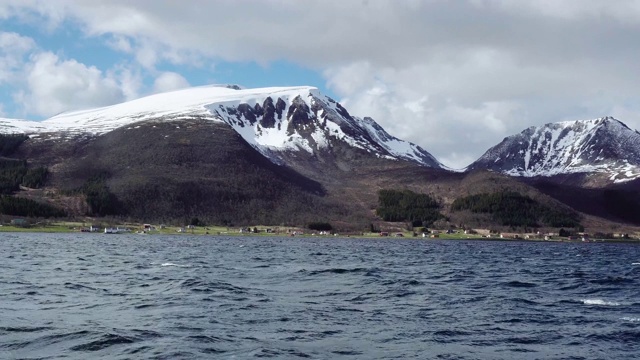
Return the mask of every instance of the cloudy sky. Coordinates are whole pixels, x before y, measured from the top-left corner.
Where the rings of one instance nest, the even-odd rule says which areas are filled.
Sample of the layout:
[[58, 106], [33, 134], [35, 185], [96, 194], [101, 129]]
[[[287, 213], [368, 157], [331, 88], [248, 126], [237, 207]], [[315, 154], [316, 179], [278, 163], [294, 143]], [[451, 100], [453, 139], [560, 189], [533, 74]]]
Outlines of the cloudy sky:
[[0, 117], [40, 120], [67, 110], [108, 105], [157, 92], [213, 83], [235, 83], [246, 87], [312, 85], [341, 102], [354, 115], [372, 117], [395, 136], [420, 144], [446, 165], [457, 168], [467, 165], [504, 138], [527, 127], [551, 122], [614, 116], [635, 129], [640, 129], [640, 1], [546, 0], [462, 0], [454, 1], [404, 0], [182, 0], [107, 0], [57, 1], [0, 0]]

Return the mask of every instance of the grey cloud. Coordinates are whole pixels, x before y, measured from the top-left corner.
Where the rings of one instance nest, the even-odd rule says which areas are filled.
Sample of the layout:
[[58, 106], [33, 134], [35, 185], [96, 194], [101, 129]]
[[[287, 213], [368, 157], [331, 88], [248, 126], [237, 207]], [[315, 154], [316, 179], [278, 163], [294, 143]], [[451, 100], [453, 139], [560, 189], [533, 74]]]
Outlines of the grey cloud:
[[[276, 0], [232, 1], [195, 1], [190, 3], [172, 2], [111, 0], [107, 5], [102, 1], [60, 1], [55, 3], [26, 1], [26, 6], [57, 19], [65, 14], [81, 23], [89, 35], [112, 34], [131, 37], [140, 41], [151, 41], [176, 49], [232, 60], [269, 61], [284, 58], [321, 67], [356, 61], [368, 61], [377, 66], [404, 66], [441, 59], [452, 62], [464, 61], [468, 51], [491, 49], [509, 53], [520, 64], [540, 64], [565, 63], [567, 59], [595, 58], [604, 59], [611, 58], [607, 50], [626, 49], [625, 53], [639, 51], [635, 41], [640, 21], [640, 11], [631, 6], [626, 13], [605, 10], [636, 2], [618, 2], [616, 6], [598, 6], [593, 12], [583, 11], [568, 20], [565, 16], [551, 16], [554, 9], [551, 2], [520, 2], [521, 6], [499, 1], [342, 1], [332, 0], [299, 2]], [[563, 15], [567, 7], [556, 6], [557, 12]], [[550, 10], [545, 11], [541, 4], [548, 4]], [[564, 3], [583, 4], [582, 0]], [[638, 21], [628, 21], [629, 16]]]

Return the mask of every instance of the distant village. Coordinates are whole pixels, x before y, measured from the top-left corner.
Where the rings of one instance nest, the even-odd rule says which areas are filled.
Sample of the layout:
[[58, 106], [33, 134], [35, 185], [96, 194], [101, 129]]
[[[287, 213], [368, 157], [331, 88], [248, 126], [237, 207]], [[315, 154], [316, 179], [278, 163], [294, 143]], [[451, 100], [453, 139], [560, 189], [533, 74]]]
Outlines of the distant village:
[[[418, 228], [422, 231], [406, 230], [359, 232], [349, 232], [341, 233], [334, 231], [320, 231], [296, 227], [239, 227], [241, 228], [190, 225], [180, 226], [154, 225], [145, 223], [140, 225], [125, 225], [111, 226], [98, 223], [78, 226], [70, 226], [68, 230], [73, 232], [115, 234], [149, 234], [158, 233], [169, 234], [173, 233], [181, 234], [222, 235], [263, 235], [286, 236], [330, 236], [335, 237], [340, 236], [349, 237], [353, 236], [368, 237], [390, 237], [403, 238], [407, 237], [435, 239], [477, 239], [482, 238], [489, 239], [549, 241], [577, 241], [586, 242], [608, 240], [639, 240], [640, 236], [636, 233], [631, 234], [622, 232], [612, 233], [596, 232], [592, 233], [582, 232], [572, 232], [562, 229], [557, 232], [499, 232], [488, 229], [430, 229]], [[40, 223], [33, 223], [26, 219], [20, 218], [10, 219], [9, 225], [20, 228], [38, 228]]]
[[562, 240], [579, 241], [583, 242], [607, 239], [634, 239], [627, 233], [612, 233], [608, 234], [602, 233], [595, 233], [592, 235], [585, 232], [567, 233], [557, 232], [531, 232], [527, 233], [509, 232], [492, 232], [488, 229], [478, 229], [456, 230], [449, 229], [447, 230], [432, 230], [421, 233], [421, 236], [427, 238], [439, 238], [443, 234], [451, 235], [452, 234], [463, 234], [472, 237], [476, 237], [496, 239], [509, 239], [518, 240], [516, 239], [533, 240], [558, 241]]

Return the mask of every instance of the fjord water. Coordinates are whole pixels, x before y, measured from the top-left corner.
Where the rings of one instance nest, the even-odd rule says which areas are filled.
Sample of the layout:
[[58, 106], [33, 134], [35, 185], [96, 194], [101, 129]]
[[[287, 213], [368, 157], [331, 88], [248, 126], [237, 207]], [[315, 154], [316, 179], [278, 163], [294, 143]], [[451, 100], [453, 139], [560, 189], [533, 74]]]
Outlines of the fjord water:
[[390, 239], [296, 238], [109, 235], [86, 234], [1, 234], [0, 242], [0, 359], [234, 359], [257, 358], [373, 359], [627, 359], [640, 357], [640, 246], [632, 244], [398, 240]]

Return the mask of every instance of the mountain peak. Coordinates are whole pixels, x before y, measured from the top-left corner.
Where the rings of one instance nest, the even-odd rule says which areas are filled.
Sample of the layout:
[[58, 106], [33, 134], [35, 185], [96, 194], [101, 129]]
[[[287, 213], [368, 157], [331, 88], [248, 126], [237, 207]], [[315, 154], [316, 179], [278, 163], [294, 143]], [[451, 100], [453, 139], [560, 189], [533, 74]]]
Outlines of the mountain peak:
[[622, 122], [610, 116], [595, 119], [549, 123], [539, 127], [530, 127], [518, 134], [507, 137], [499, 144], [491, 148], [479, 159], [468, 167], [469, 170], [482, 168], [500, 172], [514, 176], [533, 177], [580, 173], [595, 173], [606, 175], [610, 181], [621, 182], [640, 178], [640, 134], [630, 129]]

